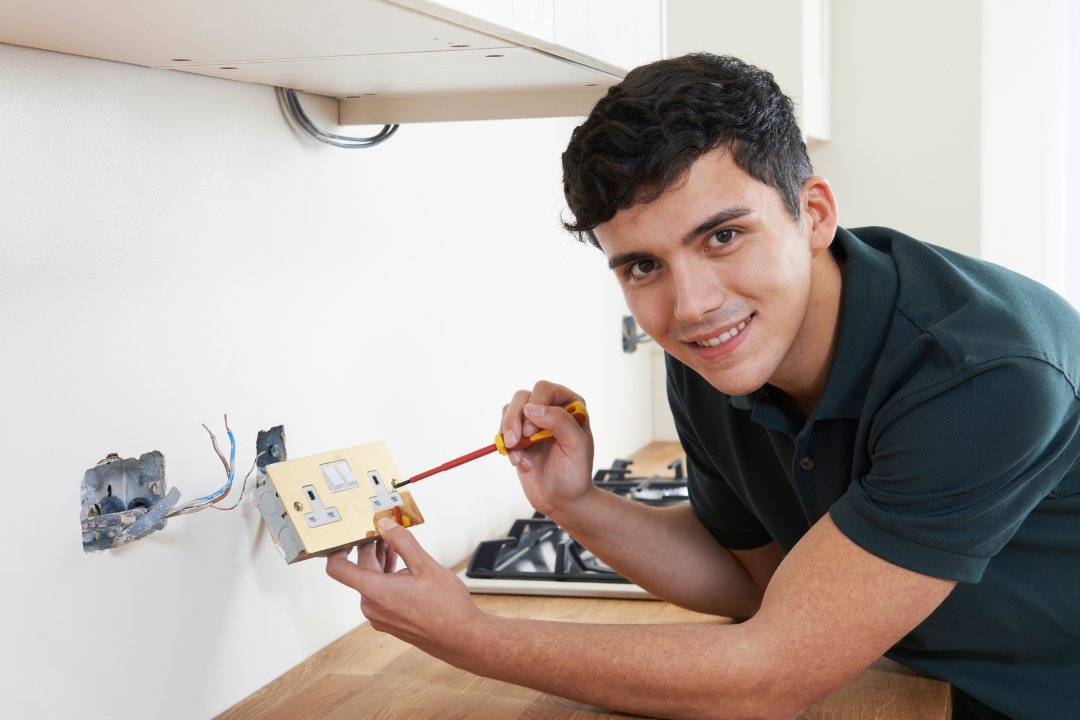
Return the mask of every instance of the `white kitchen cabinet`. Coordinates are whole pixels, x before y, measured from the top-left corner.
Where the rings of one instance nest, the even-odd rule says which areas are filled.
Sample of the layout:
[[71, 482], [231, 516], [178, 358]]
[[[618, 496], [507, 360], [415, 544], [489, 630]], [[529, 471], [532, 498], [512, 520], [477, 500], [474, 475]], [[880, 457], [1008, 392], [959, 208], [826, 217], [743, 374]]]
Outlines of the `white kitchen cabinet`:
[[290, 88], [341, 99], [340, 115], [343, 123], [382, 123], [585, 114], [606, 88], [620, 80], [629, 68], [662, 55], [663, 0], [453, 0], [441, 4], [425, 0], [210, 0], [102, 0], [90, 4], [79, 0], [8, 0], [0, 5], [0, 42], [177, 71]]

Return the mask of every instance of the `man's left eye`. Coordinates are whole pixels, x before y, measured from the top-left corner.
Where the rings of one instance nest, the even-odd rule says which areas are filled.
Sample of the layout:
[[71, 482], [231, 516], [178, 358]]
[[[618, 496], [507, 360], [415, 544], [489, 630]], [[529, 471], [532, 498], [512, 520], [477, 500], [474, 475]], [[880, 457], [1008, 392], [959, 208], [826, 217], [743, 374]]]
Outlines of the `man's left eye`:
[[709, 244], [714, 247], [729, 244], [736, 236], [736, 230], [724, 228], [715, 232], [709, 237]]

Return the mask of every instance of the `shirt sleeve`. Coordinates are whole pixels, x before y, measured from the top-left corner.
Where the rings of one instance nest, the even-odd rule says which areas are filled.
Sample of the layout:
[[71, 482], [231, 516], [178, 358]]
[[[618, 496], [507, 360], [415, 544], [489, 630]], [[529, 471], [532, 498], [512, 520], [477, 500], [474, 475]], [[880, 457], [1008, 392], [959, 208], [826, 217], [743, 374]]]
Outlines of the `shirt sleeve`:
[[686, 387], [686, 373], [693, 372], [667, 356], [667, 393], [678, 436], [687, 459], [687, 477], [690, 505], [698, 518], [723, 547], [735, 550], [753, 549], [771, 543], [773, 538], [758, 518], [735, 493], [716, 468], [711, 464], [702, 448], [682, 398], [680, 387]]
[[860, 546], [883, 559], [919, 573], [962, 582], [978, 582], [989, 560], [1010, 540], [1026, 517], [1055, 487], [1080, 456], [1080, 402], [1065, 376], [1049, 364], [1030, 358], [1011, 358], [969, 369], [955, 379], [883, 406], [874, 422], [869, 442], [871, 465], [869, 473], [854, 480], [846, 493], [829, 509], [833, 520], [841, 531]]

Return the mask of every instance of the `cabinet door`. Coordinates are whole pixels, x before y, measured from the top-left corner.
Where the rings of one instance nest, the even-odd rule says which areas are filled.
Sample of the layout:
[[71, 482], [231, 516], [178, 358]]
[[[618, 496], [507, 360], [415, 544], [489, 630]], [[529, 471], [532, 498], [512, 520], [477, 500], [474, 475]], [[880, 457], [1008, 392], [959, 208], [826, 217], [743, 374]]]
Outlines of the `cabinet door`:
[[663, 27], [664, 0], [445, 0], [441, 4], [546, 41], [555, 43], [628, 70], [663, 57], [664, 47]]

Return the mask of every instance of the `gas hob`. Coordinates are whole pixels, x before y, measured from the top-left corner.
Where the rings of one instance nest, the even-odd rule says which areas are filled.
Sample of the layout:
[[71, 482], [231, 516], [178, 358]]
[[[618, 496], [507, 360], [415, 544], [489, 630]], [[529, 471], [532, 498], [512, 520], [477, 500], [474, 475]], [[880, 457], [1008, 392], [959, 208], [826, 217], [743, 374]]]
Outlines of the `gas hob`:
[[[617, 573], [577, 542], [552, 520], [537, 512], [533, 517], [516, 520], [505, 537], [480, 543], [471, 556], [468, 568], [459, 575], [472, 593], [655, 599], [652, 595]], [[674, 471], [674, 477], [632, 477], [632, 460], [616, 459], [611, 467], [595, 471], [593, 480], [597, 487], [645, 504], [663, 506], [689, 502], [681, 458], [667, 466]]]

